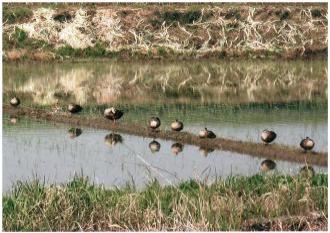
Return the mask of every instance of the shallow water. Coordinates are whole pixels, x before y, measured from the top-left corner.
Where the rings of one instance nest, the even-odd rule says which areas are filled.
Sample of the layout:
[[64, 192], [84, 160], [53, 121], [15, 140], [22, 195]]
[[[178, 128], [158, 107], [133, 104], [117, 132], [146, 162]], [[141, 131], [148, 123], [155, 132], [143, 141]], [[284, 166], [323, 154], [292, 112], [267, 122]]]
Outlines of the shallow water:
[[[260, 134], [263, 129], [272, 129], [279, 135], [274, 143], [298, 147], [302, 138], [308, 136], [314, 139], [316, 143], [314, 151], [328, 152], [327, 125], [327, 61], [322, 60], [302, 61], [221, 61], [129, 63], [121, 62], [94, 62], [70, 64], [25, 63], [5, 63], [3, 73], [4, 103], [8, 103], [11, 96], [16, 95], [21, 98], [23, 106], [50, 110], [57, 101], [64, 108], [70, 102], [80, 103], [85, 108], [81, 115], [102, 117], [103, 110], [109, 106], [115, 106], [124, 110], [124, 116], [119, 122], [132, 122], [145, 125], [150, 116], [159, 116], [162, 122], [161, 129], [168, 129], [171, 122], [177, 118], [184, 122], [184, 130], [194, 133], [205, 127], [215, 132], [217, 136], [245, 141], [260, 142]], [[205, 176], [209, 170], [210, 176], [249, 175], [258, 172], [261, 159], [229, 152], [215, 151], [205, 158], [196, 147], [185, 145], [182, 153], [174, 157], [171, 153], [171, 145], [175, 142], [159, 141], [162, 149], [157, 153], [151, 153], [148, 146], [151, 140], [123, 134], [124, 142], [110, 149], [104, 142], [104, 138], [109, 132], [100, 130], [84, 129], [82, 135], [72, 140], [67, 135], [68, 126], [53, 126], [49, 124], [37, 124], [23, 119], [16, 125], [8, 124], [8, 117], [4, 125], [4, 183], [7, 190], [13, 181], [31, 178], [33, 174], [46, 177], [49, 181], [64, 182], [76, 172], [83, 170], [84, 174], [94, 177], [96, 181], [108, 185], [121, 185], [132, 178], [140, 186], [149, 179], [147, 175], [149, 169], [151, 177], [161, 178], [161, 182], [183, 180], [196, 176]], [[282, 172], [296, 172], [301, 165], [278, 161], [278, 170]]]
[[22, 97], [24, 106], [42, 107], [49, 109], [57, 100], [64, 109], [68, 102], [77, 102], [84, 106], [85, 110], [83, 114], [96, 115], [102, 117], [102, 112], [106, 106], [114, 105], [124, 110], [125, 114], [122, 121], [145, 124], [150, 116], [156, 115], [161, 118], [163, 129], [169, 126], [170, 122], [177, 118], [184, 122], [186, 131], [197, 133], [200, 129], [207, 127], [214, 131], [218, 136], [247, 141], [260, 141], [260, 132], [264, 129], [271, 129], [278, 133], [277, 143], [298, 147], [302, 138], [309, 136], [316, 141], [315, 151], [327, 151], [327, 62], [323, 60], [301, 61], [263, 61], [255, 60], [250, 61], [185, 62], [121, 63], [117, 62], [103, 63], [94, 62], [73, 64], [68, 63], [60, 64], [4, 64], [4, 101], [14, 94]]
[[[107, 187], [120, 186], [133, 182], [138, 187], [142, 187], [153, 178], [157, 178], [161, 184], [175, 184], [183, 180], [187, 180], [191, 178], [206, 179], [210, 182], [216, 178], [237, 175], [252, 175], [258, 173], [263, 159], [235, 153], [216, 150], [207, 154], [195, 146], [184, 145], [182, 151], [177, 154], [173, 153], [172, 146], [175, 142], [161, 140], [157, 140], [161, 145], [159, 151], [153, 153], [148, 146], [153, 139], [121, 134], [123, 142], [110, 146], [105, 142], [105, 136], [112, 132], [107, 131], [82, 128], [82, 134], [75, 138], [70, 138], [67, 130], [71, 127], [67, 125], [32, 121], [22, 117], [16, 124], [10, 124], [7, 115], [4, 119], [3, 144], [3, 190], [8, 191], [16, 181], [30, 180], [35, 176], [45, 179], [46, 183], [65, 183], [76, 174], [83, 174], [90, 177], [96, 183], [103, 184]], [[277, 165], [276, 172], [291, 174], [296, 174], [303, 165], [284, 161], [275, 161]], [[318, 172], [326, 172], [328, 168], [315, 166], [314, 169]]]

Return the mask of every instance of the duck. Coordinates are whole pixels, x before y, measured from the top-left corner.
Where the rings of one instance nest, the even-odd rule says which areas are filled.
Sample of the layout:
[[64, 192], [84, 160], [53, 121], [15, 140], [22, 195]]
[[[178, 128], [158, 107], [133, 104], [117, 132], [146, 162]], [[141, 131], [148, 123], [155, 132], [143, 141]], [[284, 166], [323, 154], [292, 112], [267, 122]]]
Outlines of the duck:
[[267, 159], [261, 162], [261, 171], [265, 172], [271, 170], [275, 169], [276, 165], [276, 164], [273, 160]]
[[307, 137], [300, 142], [300, 146], [306, 151], [308, 150], [312, 150], [315, 144], [313, 140], [311, 138]]
[[157, 129], [161, 124], [160, 119], [157, 117], [151, 117], [149, 120], [149, 126], [148, 124], [149, 128], [151, 128], [153, 130]]
[[114, 146], [118, 143], [122, 143], [123, 141], [123, 139], [121, 135], [119, 134], [113, 133], [111, 133], [105, 136], [105, 143], [110, 147]]
[[70, 103], [68, 106], [68, 108], [67, 108], [70, 113], [73, 114], [81, 112], [83, 108], [79, 105], [77, 104]]
[[174, 155], [178, 155], [181, 151], [182, 153], [183, 149], [184, 145], [180, 143], [175, 143], [174, 144], [173, 143], [171, 147], [171, 151]]
[[263, 130], [261, 134], [261, 139], [266, 145], [272, 142], [276, 139], [277, 135], [274, 131], [264, 130]]
[[179, 122], [177, 119], [175, 121], [171, 123], [171, 129], [174, 131], [178, 131], [178, 132], [182, 130], [183, 128], [183, 124], [180, 120]]
[[308, 178], [309, 177], [313, 177], [315, 175], [315, 171], [314, 171], [313, 167], [309, 166], [310, 165], [305, 165], [307, 166], [302, 167], [299, 172], [299, 174], [300, 176]]
[[16, 97], [13, 97], [10, 101], [10, 105], [13, 107], [18, 107], [20, 103], [20, 99], [19, 98], [15, 96]]
[[113, 121], [115, 124], [116, 120], [119, 120], [123, 115], [124, 114], [122, 110], [117, 109], [114, 107], [110, 107], [112, 108], [108, 108], [104, 110], [104, 117], [108, 119]]
[[82, 130], [79, 128], [71, 128], [68, 130], [69, 136], [71, 139], [72, 139], [77, 137], [81, 135], [82, 134]]
[[214, 132], [211, 131], [206, 128], [205, 129], [200, 131], [199, 133], [199, 137], [202, 138], [212, 138], [210, 139], [216, 138], [216, 134], [215, 136]]
[[161, 146], [159, 142], [155, 140], [154, 140], [150, 142], [149, 145], [149, 149], [150, 149], [152, 153], [158, 152], [159, 151]]

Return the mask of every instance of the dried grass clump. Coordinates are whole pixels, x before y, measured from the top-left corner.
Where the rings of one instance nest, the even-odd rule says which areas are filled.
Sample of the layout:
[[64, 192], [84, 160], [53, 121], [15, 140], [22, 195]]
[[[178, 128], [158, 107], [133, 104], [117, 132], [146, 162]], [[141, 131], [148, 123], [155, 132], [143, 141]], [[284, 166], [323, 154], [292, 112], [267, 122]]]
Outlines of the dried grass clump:
[[[319, 8], [295, 6], [291, 4], [286, 7], [267, 4], [261, 6], [252, 5], [248, 7], [239, 6], [235, 8], [202, 5], [191, 11], [187, 7], [179, 6], [175, 10], [170, 7], [158, 10], [154, 4], [146, 8], [142, 7], [132, 7], [116, 6], [96, 7], [92, 15], [85, 6], [76, 7], [71, 13], [74, 17], [62, 21], [54, 19], [54, 15], [58, 14], [54, 9], [38, 8], [34, 10], [33, 17], [24, 23], [4, 24], [5, 33], [9, 34], [13, 33], [15, 26], [27, 32], [30, 38], [47, 41], [57, 47], [66, 44], [77, 50], [95, 46], [96, 42], [103, 43], [108, 51], [121, 51], [126, 50], [156, 57], [171, 54], [180, 54], [193, 56], [218, 53], [227, 56], [253, 56], [262, 57], [270, 55], [282, 55], [290, 58], [310, 55], [309, 50], [320, 52], [327, 48], [327, 8], [320, 4]], [[159, 52], [154, 55], [155, 48]]]

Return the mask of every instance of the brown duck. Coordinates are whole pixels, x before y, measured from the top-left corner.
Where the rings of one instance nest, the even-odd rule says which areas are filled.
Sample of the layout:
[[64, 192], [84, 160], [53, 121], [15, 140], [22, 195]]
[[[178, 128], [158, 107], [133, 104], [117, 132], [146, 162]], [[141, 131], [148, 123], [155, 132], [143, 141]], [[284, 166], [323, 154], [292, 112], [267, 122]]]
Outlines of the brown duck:
[[263, 132], [262, 130], [261, 136], [261, 140], [266, 144], [268, 144], [272, 142], [276, 139], [277, 135], [274, 131], [264, 130]]
[[124, 114], [123, 111], [120, 110], [113, 107], [105, 109], [104, 113], [104, 117], [108, 119], [113, 121], [115, 124], [115, 121], [120, 119], [123, 115]]
[[14, 107], [18, 107], [20, 103], [20, 99], [19, 98], [15, 96], [16, 97], [13, 97], [10, 101], [10, 105]]
[[202, 138], [216, 138], [216, 135], [211, 131], [206, 128], [205, 129], [200, 131], [199, 133], [199, 137]]
[[312, 150], [315, 144], [313, 140], [311, 138], [307, 137], [301, 141], [300, 144], [300, 145], [305, 151]]
[[157, 129], [161, 124], [160, 119], [157, 117], [152, 117], [149, 119], [148, 126], [148, 127], [152, 129], [153, 130]]
[[75, 114], [81, 112], [83, 108], [79, 105], [77, 104], [70, 103], [68, 106], [67, 110], [72, 114]]
[[183, 128], [183, 124], [180, 120], [179, 122], [177, 119], [175, 121], [171, 123], [171, 129], [174, 131], [181, 131]]

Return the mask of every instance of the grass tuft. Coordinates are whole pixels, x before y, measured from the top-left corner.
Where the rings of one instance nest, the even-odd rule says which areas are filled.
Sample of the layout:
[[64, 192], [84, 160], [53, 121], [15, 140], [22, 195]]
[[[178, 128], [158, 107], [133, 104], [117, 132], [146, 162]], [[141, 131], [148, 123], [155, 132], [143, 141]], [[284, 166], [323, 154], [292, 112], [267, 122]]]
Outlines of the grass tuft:
[[[292, 220], [291, 216], [307, 216], [309, 212], [327, 213], [327, 174], [318, 174], [311, 178], [303, 178], [299, 176], [274, 175], [256, 175], [249, 177], [232, 177], [225, 180], [220, 179], [210, 185], [195, 180], [191, 180], [180, 183], [177, 187], [171, 186], [161, 186], [157, 180], [152, 180], [143, 190], [138, 190], [130, 185], [120, 188], [108, 189], [92, 184], [87, 177], [75, 177], [69, 183], [58, 186], [52, 185], [48, 186], [36, 180], [29, 183], [17, 183], [12, 192], [3, 196], [3, 226], [5, 231], [42, 231], [49, 230], [64, 231], [87, 230], [192, 230], [238, 230], [251, 229], [259, 224], [245, 225], [252, 220], [265, 218], [269, 220], [280, 218], [283, 222]], [[283, 230], [289, 230], [295, 223], [291, 222], [288, 226], [283, 225]]]
[[13, 7], [15, 8], [4, 7], [3, 10], [3, 22], [6, 22], [11, 24], [24, 20], [31, 18], [33, 14], [32, 10], [28, 8], [24, 7]]

